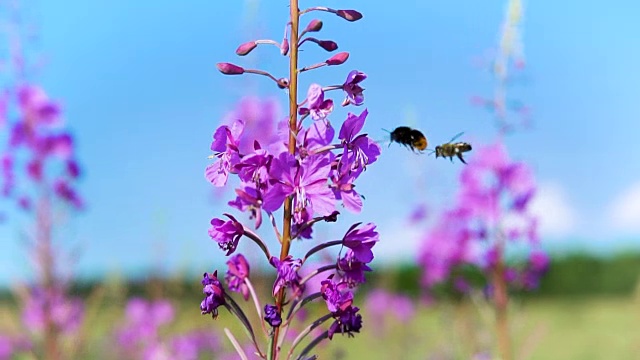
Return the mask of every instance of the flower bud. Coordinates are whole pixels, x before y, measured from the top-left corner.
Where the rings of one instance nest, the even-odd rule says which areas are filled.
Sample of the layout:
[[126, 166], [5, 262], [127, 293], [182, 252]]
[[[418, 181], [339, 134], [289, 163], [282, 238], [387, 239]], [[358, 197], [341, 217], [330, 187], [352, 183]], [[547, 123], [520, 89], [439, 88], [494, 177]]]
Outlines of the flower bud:
[[336, 15], [337, 15], [351, 22], [359, 20], [363, 17], [361, 13], [357, 11], [353, 10], [337, 10]]
[[317, 32], [321, 30], [323, 25], [322, 21], [317, 19], [314, 19], [308, 24], [305, 30], [307, 32]]
[[280, 89], [285, 89], [289, 87], [289, 80], [286, 78], [280, 78], [279, 80], [278, 78], [277, 84]]
[[236, 54], [240, 56], [244, 56], [248, 54], [254, 49], [255, 49], [257, 45], [255, 41], [250, 41], [239, 46], [236, 51]]
[[280, 50], [282, 55], [286, 56], [288, 54], [289, 50], [289, 43], [287, 38], [284, 38], [280, 46]]
[[241, 67], [230, 63], [218, 63], [216, 66], [220, 72], [226, 75], [238, 75], [243, 74], [245, 70]]
[[326, 64], [330, 66], [335, 65], [340, 65], [344, 63], [349, 57], [349, 53], [347, 52], [342, 52], [335, 55], [326, 61]]
[[325, 50], [329, 52], [336, 50], [338, 47], [337, 43], [333, 42], [335, 41], [325, 40], [322, 40], [317, 42], [317, 44]]

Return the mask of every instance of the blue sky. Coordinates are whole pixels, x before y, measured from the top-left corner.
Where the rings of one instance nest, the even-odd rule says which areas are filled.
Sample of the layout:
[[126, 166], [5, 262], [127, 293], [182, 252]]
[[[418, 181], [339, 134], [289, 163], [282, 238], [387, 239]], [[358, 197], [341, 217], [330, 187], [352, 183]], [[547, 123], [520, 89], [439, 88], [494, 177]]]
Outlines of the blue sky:
[[[61, 1], [38, 3], [37, 19], [41, 25], [42, 46], [50, 60], [40, 79], [47, 91], [64, 104], [66, 120], [77, 137], [79, 156], [86, 172], [80, 188], [90, 207], [67, 225], [60, 243], [66, 248], [78, 247], [81, 254], [74, 273], [84, 276], [108, 273], [139, 273], [153, 268], [201, 272], [223, 263], [224, 257], [207, 236], [208, 221], [225, 210], [210, 197], [211, 187], [203, 178], [212, 133], [221, 119], [243, 95], [277, 96], [284, 106], [285, 96], [263, 78], [223, 77], [214, 67], [221, 60], [259, 67], [285, 77], [286, 59], [269, 47], [260, 48], [247, 58], [239, 59], [233, 53], [238, 44], [257, 37], [280, 40], [288, 13], [287, 1], [218, 2], [200, 0], [154, 4], [128, 1], [88, 2]], [[539, 211], [547, 216], [543, 233], [546, 244], [611, 250], [640, 241], [640, 142], [639, 41], [636, 2], [592, 3], [574, 1], [526, 3], [523, 39], [529, 83], [516, 91], [534, 110], [534, 128], [508, 137], [507, 143], [514, 158], [530, 162], [541, 185]], [[351, 24], [329, 14], [320, 15], [326, 24], [319, 37], [332, 39], [352, 55], [347, 65], [303, 74], [303, 89], [312, 82], [341, 83], [350, 69], [366, 71], [366, 105], [370, 114], [366, 130], [378, 138], [386, 137], [382, 129], [409, 123], [423, 130], [432, 142], [443, 142], [462, 130], [469, 141], [490, 142], [496, 133], [489, 114], [468, 104], [470, 95], [491, 95], [494, 86], [489, 74], [471, 65], [472, 59], [496, 44], [506, 1], [410, 2], [398, 7], [379, 2], [323, 1], [323, 5], [359, 9], [365, 19]], [[383, 260], [410, 260], [417, 245], [401, 224], [418, 194], [435, 206], [451, 199], [460, 165], [413, 154], [398, 146], [390, 147], [357, 185], [368, 200], [360, 217], [346, 216], [326, 234], [341, 234], [354, 221], [376, 221], [383, 237], [377, 256]], [[25, 246], [18, 241], [19, 223], [0, 227], [3, 249], [0, 253], [0, 284], [29, 274]], [[322, 51], [308, 47], [302, 56], [302, 63], [312, 63], [327, 57]], [[339, 119], [347, 113], [341, 108], [332, 118]]]

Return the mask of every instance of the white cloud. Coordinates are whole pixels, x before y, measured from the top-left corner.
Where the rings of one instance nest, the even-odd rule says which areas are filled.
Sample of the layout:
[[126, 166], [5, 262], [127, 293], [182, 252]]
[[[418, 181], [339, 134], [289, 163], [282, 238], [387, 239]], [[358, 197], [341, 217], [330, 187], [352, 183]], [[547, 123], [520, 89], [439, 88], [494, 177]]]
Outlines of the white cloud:
[[375, 245], [374, 252], [377, 261], [384, 262], [392, 262], [400, 260], [407, 260], [414, 261], [417, 257], [417, 253], [419, 249], [421, 241], [421, 236], [424, 230], [419, 226], [413, 226], [407, 225], [407, 219], [394, 219], [394, 220], [381, 224], [377, 230], [379, 232], [381, 240]]
[[544, 237], [560, 238], [574, 233], [576, 229], [577, 219], [576, 213], [568, 199], [566, 192], [562, 186], [556, 183], [543, 183], [539, 185], [537, 192], [532, 201], [531, 206], [531, 212], [539, 218], [540, 234]]
[[617, 230], [625, 232], [640, 232], [640, 182], [638, 182], [624, 191], [614, 199], [609, 208], [609, 220], [611, 225]]

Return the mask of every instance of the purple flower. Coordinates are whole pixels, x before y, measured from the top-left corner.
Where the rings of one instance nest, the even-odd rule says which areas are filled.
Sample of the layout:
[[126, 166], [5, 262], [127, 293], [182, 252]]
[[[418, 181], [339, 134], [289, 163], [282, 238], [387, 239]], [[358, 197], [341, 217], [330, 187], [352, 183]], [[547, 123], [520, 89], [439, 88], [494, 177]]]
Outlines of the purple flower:
[[350, 306], [349, 307], [335, 314], [334, 315], [335, 321], [330, 327], [328, 331], [328, 336], [330, 340], [336, 332], [337, 333], [348, 334], [349, 337], [353, 337], [353, 332], [359, 333], [362, 326], [362, 316], [358, 314], [359, 308]]
[[209, 236], [218, 243], [219, 246], [222, 250], [227, 251], [226, 256], [230, 255], [236, 250], [239, 240], [244, 234], [244, 229], [242, 224], [237, 221], [234, 217], [228, 214], [224, 214], [231, 219], [226, 221], [217, 218], [211, 219], [211, 227], [209, 230]]
[[217, 334], [213, 331], [195, 330], [187, 333], [174, 336], [170, 341], [170, 348], [172, 349], [173, 359], [190, 360], [198, 360], [204, 353], [212, 355], [221, 351], [221, 345]]
[[311, 124], [308, 129], [299, 131], [296, 140], [298, 153], [301, 158], [305, 158], [319, 149], [331, 143], [335, 135], [335, 131], [328, 121], [316, 121]]
[[338, 173], [334, 173], [331, 178], [333, 183], [331, 185], [335, 198], [342, 201], [345, 208], [350, 211], [357, 214], [361, 211], [363, 205], [361, 196], [354, 190], [355, 185], [353, 183], [360, 174], [361, 170], [357, 171], [358, 172], [344, 171]]
[[381, 148], [376, 142], [365, 134], [357, 135], [362, 129], [369, 110], [365, 109], [359, 116], [349, 113], [346, 120], [342, 125], [340, 130], [339, 137], [344, 147], [343, 159], [340, 161], [352, 164], [351, 169], [354, 170], [359, 168], [366, 169], [366, 166], [375, 162], [381, 153]]
[[132, 298], [127, 304], [125, 311], [125, 322], [121, 328], [117, 330], [116, 335], [120, 346], [130, 351], [134, 350], [139, 345], [155, 341], [158, 335], [158, 328], [163, 325], [170, 323], [173, 319], [175, 314], [171, 303], [165, 300], [160, 300], [152, 302], [139, 298]]
[[218, 316], [218, 307], [225, 304], [224, 291], [220, 282], [217, 277], [217, 270], [212, 274], [204, 273], [202, 282], [203, 288], [203, 292], [206, 296], [201, 303], [200, 309], [202, 314], [211, 314], [214, 319]]
[[241, 254], [237, 254], [228, 261], [227, 260], [228, 270], [225, 277], [229, 290], [242, 293], [245, 301], [249, 299], [250, 294], [249, 289], [244, 280], [249, 277], [250, 267], [245, 257]]
[[32, 160], [28, 162], [26, 168], [26, 172], [28, 176], [32, 181], [37, 182], [41, 182], [43, 178], [43, 164], [41, 160], [39, 159], [32, 159]]
[[78, 193], [70, 185], [67, 181], [60, 179], [54, 181], [53, 187], [55, 194], [62, 199], [73, 206], [77, 209], [83, 208], [84, 204]]
[[30, 85], [24, 85], [19, 88], [17, 92], [18, 102], [21, 111], [24, 117], [24, 122], [33, 128], [40, 125], [52, 125], [58, 122], [61, 111], [58, 104], [50, 100], [42, 88]]
[[285, 153], [279, 158], [273, 159], [270, 173], [271, 177], [275, 182], [264, 196], [263, 208], [267, 211], [273, 212], [281, 206], [286, 196], [294, 195], [293, 209], [294, 213], [294, 221], [299, 224], [310, 218], [316, 213], [321, 216], [330, 215], [335, 209], [335, 198], [328, 184], [327, 180], [330, 170], [329, 158], [325, 156], [311, 156], [302, 161], [296, 160], [292, 155]]
[[[411, 320], [415, 313], [415, 308], [410, 298], [406, 296], [394, 293], [381, 289], [377, 289], [372, 291], [367, 295], [365, 308], [370, 312], [374, 314], [381, 314], [378, 316], [374, 317], [374, 320], [384, 320], [383, 314], [390, 314], [401, 322], [407, 322]], [[380, 321], [379, 327], [384, 326], [384, 322]]]
[[0, 335], [0, 359], [4, 360], [5, 359], [11, 359], [13, 355], [14, 349], [12, 339], [6, 336], [2, 335]]
[[333, 110], [333, 100], [329, 99], [325, 100], [324, 97], [324, 91], [320, 85], [316, 84], [311, 84], [307, 93], [307, 101], [309, 108], [302, 107], [297, 111], [301, 115], [311, 114], [311, 118], [314, 120], [324, 120]]
[[39, 332], [45, 330], [45, 308], [49, 303], [49, 315], [52, 321], [59, 330], [66, 334], [73, 334], [79, 329], [84, 317], [84, 306], [82, 300], [75, 298], [66, 298], [60, 289], [55, 289], [47, 291], [40, 288], [35, 288], [31, 293], [26, 303], [23, 313], [23, 321], [30, 330], [35, 332]]
[[545, 253], [539, 250], [531, 252], [529, 256], [529, 264], [532, 270], [539, 272], [544, 272], [548, 270], [550, 262], [549, 256]]
[[75, 160], [71, 159], [68, 159], [66, 163], [66, 171], [69, 176], [73, 179], [79, 178], [80, 174], [80, 168], [78, 164]]
[[423, 246], [420, 252], [418, 261], [423, 267], [423, 276], [422, 281], [425, 286], [432, 286], [447, 279], [454, 267], [462, 263], [472, 260], [472, 250], [470, 246], [471, 234], [467, 227], [469, 218], [465, 212], [457, 210], [451, 210], [442, 215], [436, 226], [426, 233], [423, 242]]
[[363, 88], [358, 84], [367, 78], [366, 74], [363, 73], [357, 70], [352, 70], [348, 75], [342, 88], [346, 94], [346, 97], [342, 104], [344, 106], [351, 104], [358, 106], [362, 105], [364, 103]]
[[250, 219], [255, 219], [255, 228], [258, 229], [262, 222], [262, 213], [261, 209], [263, 201], [261, 193], [255, 189], [254, 185], [247, 184], [243, 184], [243, 187], [239, 189], [235, 189], [237, 196], [235, 200], [228, 202], [228, 205], [241, 211], [249, 211], [250, 215]]
[[337, 264], [337, 267], [340, 273], [342, 281], [346, 282], [351, 288], [358, 284], [362, 284], [366, 282], [365, 275], [365, 271], [372, 271], [370, 267], [366, 263], [362, 262], [355, 258], [354, 252], [351, 250], [347, 250], [345, 256], [340, 259]]
[[300, 115], [310, 114], [313, 120], [321, 120], [326, 118], [333, 110], [334, 105], [333, 100], [329, 99], [325, 100], [324, 97], [324, 92], [321, 85], [317, 84], [312, 84], [309, 88], [307, 95], [308, 108], [302, 106], [299, 110]]
[[302, 259], [293, 259], [291, 255], [290, 255], [281, 261], [276, 257], [272, 256], [269, 263], [277, 269], [277, 277], [274, 283], [272, 292], [274, 296], [283, 288], [291, 287], [296, 295], [302, 294], [304, 288], [300, 283], [301, 278], [298, 273], [298, 271], [302, 265]]
[[258, 142], [256, 142], [254, 152], [246, 155], [234, 167], [237, 171], [241, 180], [248, 183], [254, 183], [262, 189], [266, 188], [268, 179], [269, 179], [268, 172], [269, 166], [273, 157], [265, 150], [260, 148]]
[[375, 231], [376, 225], [372, 223], [368, 223], [361, 228], [357, 227], [362, 223], [357, 223], [351, 226], [343, 238], [343, 242], [344, 246], [352, 250], [354, 259], [364, 263], [369, 263], [373, 260], [374, 256], [371, 249], [379, 239], [379, 234]]
[[215, 186], [224, 186], [228, 179], [228, 174], [236, 164], [241, 160], [238, 151], [238, 142], [244, 128], [244, 122], [240, 120], [236, 120], [231, 126], [220, 126], [215, 132], [213, 136], [213, 141], [210, 148], [215, 152], [214, 157], [219, 159], [212, 164], [207, 166], [205, 170], [205, 178]]
[[264, 310], [265, 314], [264, 319], [270, 326], [275, 327], [273, 328], [278, 327], [282, 323], [282, 319], [277, 307], [278, 306], [268, 304], [264, 306]]
[[334, 314], [343, 311], [351, 306], [353, 302], [353, 292], [348, 291], [349, 285], [345, 282], [336, 283], [332, 280], [333, 275], [321, 282], [321, 290], [322, 296], [326, 303], [329, 311]]

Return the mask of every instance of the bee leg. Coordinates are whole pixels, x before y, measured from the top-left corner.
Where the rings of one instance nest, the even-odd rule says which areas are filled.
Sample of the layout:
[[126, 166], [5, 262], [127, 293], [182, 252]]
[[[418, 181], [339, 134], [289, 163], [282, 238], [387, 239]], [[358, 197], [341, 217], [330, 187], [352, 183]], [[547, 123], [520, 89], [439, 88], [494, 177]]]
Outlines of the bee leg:
[[460, 160], [462, 163], [467, 164], [463, 158], [462, 153], [458, 153], [457, 156]]

